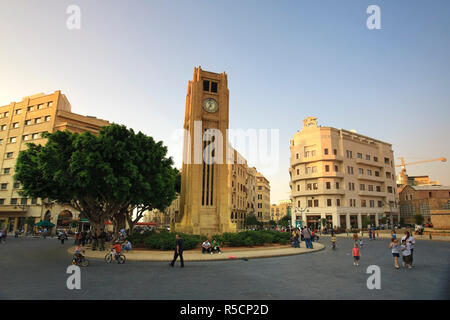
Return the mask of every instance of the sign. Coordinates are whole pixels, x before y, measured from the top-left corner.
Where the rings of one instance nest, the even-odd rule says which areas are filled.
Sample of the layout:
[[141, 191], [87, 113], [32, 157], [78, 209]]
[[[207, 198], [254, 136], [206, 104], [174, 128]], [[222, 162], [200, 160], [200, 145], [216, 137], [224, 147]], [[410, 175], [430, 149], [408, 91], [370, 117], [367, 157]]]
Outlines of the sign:
[[296, 221], [296, 228], [301, 228], [301, 221]]

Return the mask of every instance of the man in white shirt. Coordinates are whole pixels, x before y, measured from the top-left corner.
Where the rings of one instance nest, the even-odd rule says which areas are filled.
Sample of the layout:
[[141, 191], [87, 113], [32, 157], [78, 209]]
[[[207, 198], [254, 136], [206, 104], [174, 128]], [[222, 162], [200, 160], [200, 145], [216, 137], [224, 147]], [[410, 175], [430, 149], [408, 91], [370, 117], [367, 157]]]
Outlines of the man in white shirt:
[[206, 239], [202, 244], [202, 254], [206, 252], [211, 253], [212, 255], [211, 249], [211, 245], [208, 239]]

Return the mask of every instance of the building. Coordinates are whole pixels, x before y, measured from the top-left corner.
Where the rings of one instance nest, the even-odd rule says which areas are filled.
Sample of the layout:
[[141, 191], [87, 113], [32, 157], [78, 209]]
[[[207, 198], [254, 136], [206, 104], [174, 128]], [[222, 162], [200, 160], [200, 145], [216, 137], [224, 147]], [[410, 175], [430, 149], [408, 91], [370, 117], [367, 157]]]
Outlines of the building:
[[[425, 175], [423, 176], [406, 176], [407, 185], [413, 186], [430, 185], [440, 185], [439, 181], [431, 181], [429, 177], [430, 176]], [[399, 188], [400, 186], [401, 184], [402, 186], [402, 179], [405, 179], [399, 173], [397, 176], [397, 184]]]
[[[409, 224], [415, 224], [414, 215], [419, 214], [423, 214], [426, 223], [432, 223], [432, 210], [446, 210], [450, 209], [450, 186], [432, 185], [425, 185], [415, 186], [407, 185], [399, 188], [400, 212], [400, 218], [402, 222]], [[440, 220], [436, 213], [435, 220]]]
[[291, 209], [292, 203], [291, 205], [291, 200], [283, 200], [276, 204], [272, 204], [271, 207], [270, 215], [270, 219], [276, 222], [283, 218], [283, 217], [291, 215]]
[[257, 182], [257, 201], [256, 199], [257, 209], [256, 207], [257, 214], [256, 216], [260, 222], [266, 223], [271, 220], [270, 213], [270, 184], [268, 180], [261, 173], [257, 172], [256, 176]]
[[23, 198], [19, 193], [21, 185], [13, 180], [15, 164], [20, 151], [26, 149], [26, 143], [45, 144], [47, 140], [41, 137], [42, 132], [53, 132], [57, 130], [67, 130], [79, 133], [87, 131], [96, 134], [103, 126], [110, 125], [107, 121], [88, 116], [79, 115], [71, 112], [71, 106], [66, 96], [59, 91], [46, 95], [42, 93], [26, 97], [19, 102], [13, 102], [8, 105], [0, 107], [0, 155], [1, 159], [0, 172], [0, 228], [6, 228], [11, 232], [26, 226], [25, 221], [26, 217], [32, 217], [36, 222], [40, 220], [48, 220], [57, 225], [67, 224], [69, 220], [78, 218], [79, 213], [71, 207], [45, 201], [41, 199], [31, 199]]
[[180, 211], [175, 220], [175, 230], [186, 233], [212, 235], [225, 232], [235, 232], [243, 227], [247, 213], [252, 211], [252, 205], [254, 201], [249, 198], [249, 190], [252, 178], [248, 179], [248, 166], [245, 159], [229, 144], [227, 133], [229, 126], [229, 95], [227, 75], [204, 71], [199, 67], [194, 69], [193, 80], [188, 82], [188, 86], [186, 98], [184, 127], [185, 131], [184, 142], [180, 202], [179, 207]]
[[257, 182], [256, 178], [257, 174], [257, 171], [255, 167], [247, 167], [247, 177], [246, 184], [247, 196], [246, 194], [247, 202], [247, 215], [255, 215], [256, 217], [257, 197]]
[[328, 127], [317, 126], [317, 118], [309, 117], [303, 121], [303, 128], [294, 135], [290, 142], [291, 155], [289, 172], [293, 215], [292, 223], [294, 227], [297, 220], [314, 228], [320, 227], [322, 219], [326, 219], [328, 227], [359, 228], [363, 227], [363, 217], [377, 225], [384, 216], [391, 223], [399, 223], [399, 215], [395, 174], [394, 156], [391, 144], [350, 131]]

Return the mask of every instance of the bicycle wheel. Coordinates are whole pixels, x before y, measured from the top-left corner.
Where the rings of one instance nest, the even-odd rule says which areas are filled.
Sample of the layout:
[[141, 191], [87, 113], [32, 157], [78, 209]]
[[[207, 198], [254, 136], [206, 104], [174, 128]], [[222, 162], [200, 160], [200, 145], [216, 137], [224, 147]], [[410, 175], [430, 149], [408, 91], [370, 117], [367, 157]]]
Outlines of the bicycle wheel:
[[121, 254], [121, 256], [120, 254], [117, 258], [118, 263], [120, 264], [124, 264], [126, 260], [125, 256]]
[[85, 258], [83, 258], [81, 262], [81, 266], [83, 267], [87, 267], [89, 265], [89, 261]]
[[105, 262], [110, 263], [112, 261], [111, 254], [108, 253], [105, 257], [105, 259], [104, 257]]

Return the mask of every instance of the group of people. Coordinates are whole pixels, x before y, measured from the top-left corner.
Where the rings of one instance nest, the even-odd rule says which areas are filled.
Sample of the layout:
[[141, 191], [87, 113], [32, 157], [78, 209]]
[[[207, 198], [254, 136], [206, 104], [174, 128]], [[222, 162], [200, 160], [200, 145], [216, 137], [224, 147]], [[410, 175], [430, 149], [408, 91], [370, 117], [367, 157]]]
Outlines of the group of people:
[[318, 241], [319, 239], [318, 233], [317, 230], [312, 230], [307, 226], [305, 227], [300, 228], [302, 229], [296, 228], [294, 229], [292, 233], [291, 240], [291, 245], [295, 248], [300, 248], [300, 242], [305, 240], [305, 244], [306, 248], [313, 249], [313, 241]]
[[[400, 255], [402, 258], [402, 266], [406, 268], [412, 268], [413, 264], [413, 255], [415, 244], [415, 240], [409, 231], [405, 231], [405, 235], [401, 238], [400, 242], [397, 238], [397, 235], [394, 228], [392, 232], [392, 236], [391, 241], [389, 245], [392, 255], [394, 259], [394, 267], [399, 270], [399, 261]], [[359, 261], [361, 257], [361, 249], [363, 245], [363, 241], [355, 232], [353, 235], [354, 244], [352, 250], [353, 261], [355, 266], [359, 266]]]
[[215, 252], [218, 252], [218, 254], [221, 254], [220, 246], [219, 242], [215, 239], [214, 238], [211, 244], [208, 238], [202, 244], [202, 254], [206, 253], [210, 253], [211, 255]]

